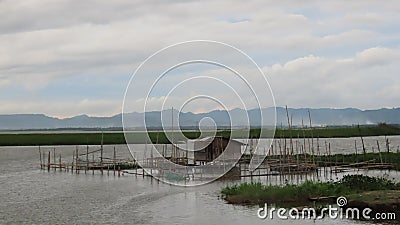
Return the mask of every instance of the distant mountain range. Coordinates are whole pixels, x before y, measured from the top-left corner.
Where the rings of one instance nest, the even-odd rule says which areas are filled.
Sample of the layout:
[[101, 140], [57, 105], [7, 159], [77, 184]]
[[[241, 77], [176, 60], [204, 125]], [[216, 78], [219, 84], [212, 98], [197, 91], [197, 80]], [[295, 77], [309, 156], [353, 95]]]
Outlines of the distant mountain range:
[[[362, 125], [383, 123], [394, 124], [400, 124], [400, 108], [368, 110], [362, 110], [353, 108], [339, 109], [321, 108], [317, 109], [299, 108], [300, 109], [289, 108], [288, 110], [293, 126], [300, 126], [303, 120], [305, 126], [309, 124], [309, 111], [311, 115], [313, 126], [342, 125], [353, 125], [358, 124]], [[0, 115], [0, 130], [17, 130], [40, 129], [66, 129], [81, 128], [85, 129], [104, 128], [118, 128], [122, 127], [122, 114], [118, 114], [110, 117], [94, 117], [83, 115], [62, 119], [51, 117], [41, 114], [13, 114], [11, 115]], [[178, 120], [181, 127], [191, 128], [195, 128], [201, 119], [207, 117], [212, 118], [218, 127], [231, 127], [229, 114], [234, 122], [231, 126], [242, 126], [246, 124], [247, 118], [243, 116], [247, 111], [251, 126], [260, 126], [260, 111], [256, 109], [246, 111], [242, 109], [233, 109], [228, 112], [219, 110], [197, 114], [189, 112], [186, 113], [174, 111], [174, 126], [178, 126]], [[159, 111], [145, 113], [147, 127], [156, 129], [161, 127], [161, 112]], [[128, 121], [132, 128], [140, 129], [144, 127], [142, 119], [144, 114], [135, 112], [125, 114], [124, 118]], [[285, 108], [277, 107], [277, 126], [287, 126], [287, 118]], [[172, 123], [172, 110], [165, 110], [163, 114], [164, 127], [170, 127]], [[261, 109], [265, 117], [263, 118], [273, 118], [274, 112], [273, 108]], [[267, 119], [261, 126], [271, 126], [273, 120]]]

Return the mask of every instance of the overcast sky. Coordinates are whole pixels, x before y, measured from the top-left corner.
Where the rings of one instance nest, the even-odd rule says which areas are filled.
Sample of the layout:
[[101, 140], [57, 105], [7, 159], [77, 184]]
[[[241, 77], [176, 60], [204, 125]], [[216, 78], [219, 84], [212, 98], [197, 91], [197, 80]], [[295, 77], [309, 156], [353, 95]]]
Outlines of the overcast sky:
[[[179, 42], [198, 39], [215, 40], [230, 44], [246, 52], [262, 69], [270, 83], [277, 106], [302, 107], [325, 107], [340, 108], [351, 107], [367, 109], [400, 107], [400, 1], [361, 1], [250, 1], [234, 3], [230, 1], [100, 1], [3, 0], [0, 4], [0, 114], [23, 113], [42, 113], [53, 116], [66, 117], [81, 114], [100, 116], [112, 115], [120, 112], [125, 89], [133, 72], [142, 61], [159, 49]], [[218, 107], [205, 101], [200, 101], [187, 110], [198, 112], [211, 110]], [[217, 94], [219, 98], [230, 100], [223, 92]], [[136, 111], [143, 111], [139, 106]]]

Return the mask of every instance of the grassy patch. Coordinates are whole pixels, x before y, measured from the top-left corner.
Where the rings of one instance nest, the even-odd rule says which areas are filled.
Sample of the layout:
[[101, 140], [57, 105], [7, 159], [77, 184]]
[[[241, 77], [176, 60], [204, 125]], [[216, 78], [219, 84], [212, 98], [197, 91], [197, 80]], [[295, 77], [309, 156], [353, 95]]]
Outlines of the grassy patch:
[[375, 191], [368, 191], [360, 193], [348, 195], [348, 198], [354, 201], [359, 201], [366, 202], [370, 204], [392, 204], [399, 203], [400, 201], [400, 190], [377, 190]]
[[344, 178], [337, 182], [316, 182], [306, 181], [305, 183], [298, 185], [287, 185], [283, 186], [273, 185], [264, 185], [260, 183], [243, 183], [241, 184], [223, 188], [221, 192], [227, 202], [235, 204], [262, 204], [266, 202], [278, 204], [280, 203], [284, 204], [293, 203], [297, 204], [305, 202], [309, 202], [309, 198], [314, 198], [332, 196], [339, 196], [360, 193], [367, 191], [384, 190], [400, 190], [400, 184], [384, 178], [378, 178], [361, 175], [347, 175]]
[[400, 128], [396, 126], [392, 125], [384, 124], [378, 124], [380, 125], [366, 126], [357, 126], [335, 127], [330, 127], [307, 129], [296, 128], [291, 130], [285, 129], [276, 129], [275, 137], [279, 138], [280, 137], [286, 138], [290, 137], [315, 137], [323, 138], [346, 137], [370, 136], [395, 135], [400, 135]]
[[[349, 164], [369, 161], [376, 163], [389, 163], [393, 165], [393, 169], [400, 170], [400, 153], [388, 152], [383, 152], [379, 153], [375, 153], [357, 154], [341, 154], [318, 156], [314, 156], [317, 163], [318, 161], [318, 166], [322, 166], [339, 164]], [[302, 158], [305, 156], [300, 156], [298, 157]], [[308, 159], [312, 158], [308, 155]]]

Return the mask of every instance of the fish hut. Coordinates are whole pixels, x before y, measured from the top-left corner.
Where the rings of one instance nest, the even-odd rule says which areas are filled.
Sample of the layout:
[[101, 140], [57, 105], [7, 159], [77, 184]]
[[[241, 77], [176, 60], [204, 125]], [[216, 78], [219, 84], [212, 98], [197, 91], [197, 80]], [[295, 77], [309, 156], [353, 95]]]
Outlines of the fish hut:
[[240, 158], [242, 149], [242, 147], [244, 144], [238, 141], [223, 137], [216, 136], [218, 137], [208, 137], [200, 139], [190, 140], [188, 141], [187, 146], [188, 152], [187, 156], [189, 165], [203, 165], [209, 162], [215, 161], [222, 162], [230, 162], [235, 161]]

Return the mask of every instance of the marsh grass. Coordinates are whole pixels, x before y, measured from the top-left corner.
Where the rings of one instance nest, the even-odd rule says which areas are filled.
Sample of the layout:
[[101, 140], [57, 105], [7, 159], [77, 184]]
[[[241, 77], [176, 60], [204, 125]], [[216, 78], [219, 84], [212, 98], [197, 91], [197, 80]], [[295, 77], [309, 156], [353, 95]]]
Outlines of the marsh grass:
[[[376, 163], [389, 163], [393, 165], [393, 170], [400, 170], [400, 152], [383, 152], [379, 153], [375, 152], [376, 153], [356, 154], [341, 154], [327, 155], [315, 156], [315, 161], [318, 162], [318, 166], [326, 166], [338, 164], [349, 164], [369, 161]], [[304, 156], [300, 155], [298, 156], [302, 159]], [[311, 156], [307, 156], [308, 158]]]
[[400, 190], [400, 184], [385, 178], [379, 178], [362, 175], [347, 175], [337, 182], [330, 181], [328, 182], [317, 182], [307, 181], [299, 185], [294, 185], [288, 184], [283, 186], [273, 185], [266, 185], [259, 183], [243, 183], [241, 184], [223, 188], [221, 192], [225, 200], [234, 204], [262, 204], [266, 202], [275, 204], [284, 203], [296, 203], [294, 204], [309, 202], [311, 198], [334, 196], [339, 196], [360, 193], [365, 191], [386, 190]]

